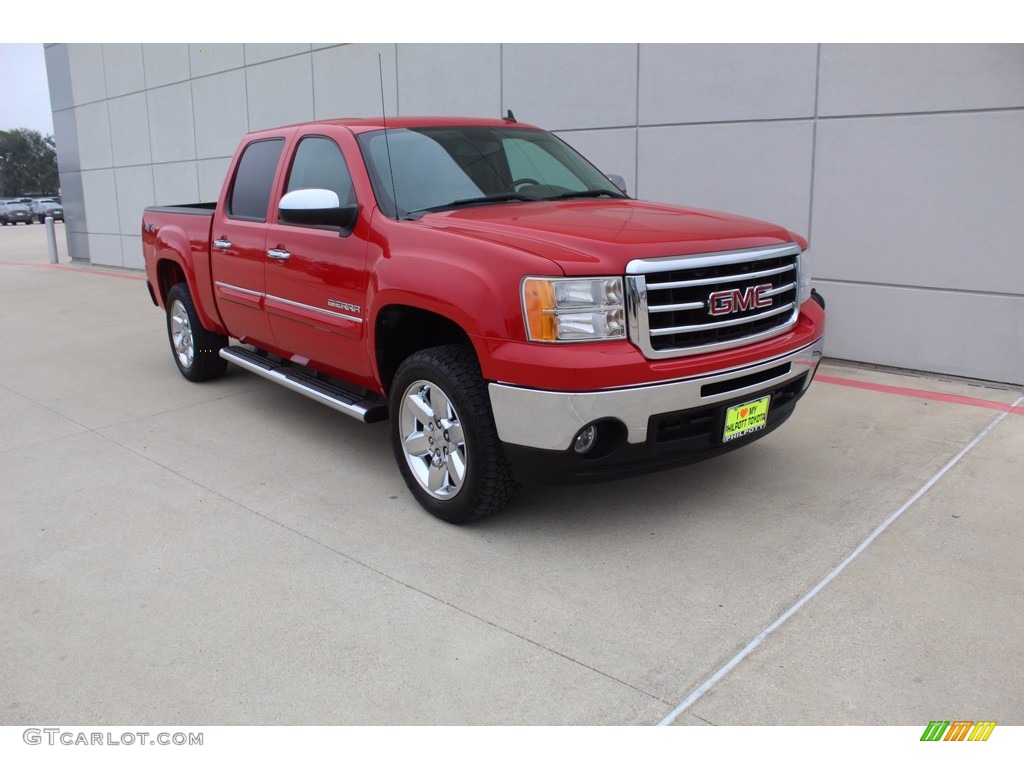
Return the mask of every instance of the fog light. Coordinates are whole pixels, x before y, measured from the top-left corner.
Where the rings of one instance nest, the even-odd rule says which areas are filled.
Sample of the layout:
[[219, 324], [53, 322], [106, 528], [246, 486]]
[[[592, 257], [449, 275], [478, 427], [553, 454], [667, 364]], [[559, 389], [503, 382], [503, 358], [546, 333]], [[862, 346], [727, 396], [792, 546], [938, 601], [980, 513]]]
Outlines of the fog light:
[[584, 454], [590, 451], [593, 447], [596, 441], [597, 435], [597, 431], [596, 426], [591, 425], [581, 430], [577, 435], [574, 442], [574, 451], [578, 454]]

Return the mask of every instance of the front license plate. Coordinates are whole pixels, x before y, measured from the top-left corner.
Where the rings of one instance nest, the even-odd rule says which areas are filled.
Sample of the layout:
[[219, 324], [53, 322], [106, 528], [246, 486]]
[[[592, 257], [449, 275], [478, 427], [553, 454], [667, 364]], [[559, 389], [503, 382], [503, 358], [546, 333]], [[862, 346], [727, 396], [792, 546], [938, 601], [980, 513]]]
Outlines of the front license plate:
[[766, 424], [770, 401], [770, 396], [766, 396], [757, 400], [731, 407], [726, 411], [725, 426], [723, 436], [723, 443], [760, 430], [765, 428]]

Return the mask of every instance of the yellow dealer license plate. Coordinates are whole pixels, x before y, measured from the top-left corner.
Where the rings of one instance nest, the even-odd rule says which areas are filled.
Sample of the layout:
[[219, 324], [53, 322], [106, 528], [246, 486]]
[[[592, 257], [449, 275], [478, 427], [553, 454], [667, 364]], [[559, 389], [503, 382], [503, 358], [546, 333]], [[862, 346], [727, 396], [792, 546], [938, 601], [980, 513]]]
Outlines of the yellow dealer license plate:
[[723, 442], [727, 442], [765, 428], [766, 424], [770, 401], [770, 396], [766, 396], [757, 400], [728, 408], [726, 415]]

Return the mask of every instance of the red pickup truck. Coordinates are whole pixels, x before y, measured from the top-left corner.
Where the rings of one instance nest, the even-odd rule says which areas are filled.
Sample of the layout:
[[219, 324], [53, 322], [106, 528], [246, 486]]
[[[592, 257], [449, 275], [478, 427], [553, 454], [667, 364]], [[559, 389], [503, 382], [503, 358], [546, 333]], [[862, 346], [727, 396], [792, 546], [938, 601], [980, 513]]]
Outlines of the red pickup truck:
[[148, 289], [154, 304], [165, 309], [173, 360], [186, 379], [200, 381], [221, 376], [229, 362], [366, 422], [390, 419], [390, 437], [399, 468], [417, 502], [440, 519], [461, 524], [504, 508], [523, 482], [560, 483], [617, 478], [705, 459], [757, 440], [787, 420], [815, 373], [823, 349], [824, 303], [811, 288], [803, 238], [773, 224], [721, 213], [639, 201], [628, 197], [619, 178], [605, 176], [554, 134], [505, 119], [403, 118], [326, 120], [252, 133], [243, 138], [230, 165], [218, 203], [147, 208], [142, 227]]

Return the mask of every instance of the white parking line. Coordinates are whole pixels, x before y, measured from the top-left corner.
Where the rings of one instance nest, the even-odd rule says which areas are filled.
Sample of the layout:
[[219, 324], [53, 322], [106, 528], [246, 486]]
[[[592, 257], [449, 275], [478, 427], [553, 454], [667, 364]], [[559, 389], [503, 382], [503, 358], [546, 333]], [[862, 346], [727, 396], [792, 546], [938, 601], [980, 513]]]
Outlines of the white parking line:
[[[782, 625], [837, 576], [882, 533], [929, 490], [1000, 423], [1010, 414], [1009, 410], [998, 416], [949, 461], [893, 514], [879, 526], [835, 568], [759, 634], [747, 645], [686, 697], [681, 703], [659, 722], [659, 726], [670, 725], [683, 713], [761, 644], [767, 637]], [[1024, 403], [1024, 394], [1010, 408], [1014, 409]]]

